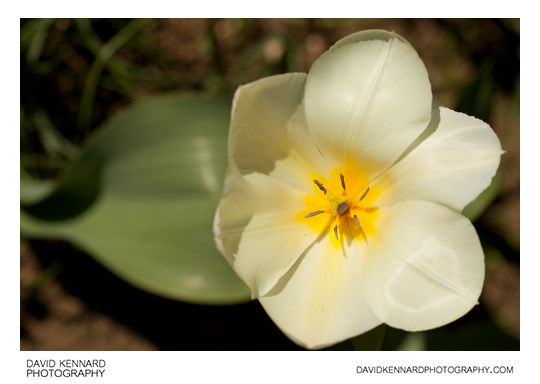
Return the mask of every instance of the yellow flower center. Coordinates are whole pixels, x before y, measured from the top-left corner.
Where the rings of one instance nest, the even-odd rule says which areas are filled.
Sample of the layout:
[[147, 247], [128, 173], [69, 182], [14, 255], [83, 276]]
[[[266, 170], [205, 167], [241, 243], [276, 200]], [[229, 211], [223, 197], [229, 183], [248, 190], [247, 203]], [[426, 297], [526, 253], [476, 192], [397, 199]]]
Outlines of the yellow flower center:
[[313, 183], [314, 193], [306, 196], [304, 200], [306, 206], [296, 215], [297, 220], [306, 224], [314, 231], [321, 234], [327, 232], [332, 244], [337, 248], [345, 242], [358, 241], [368, 245], [368, 238], [376, 233], [375, 223], [378, 216], [378, 209], [374, 204], [380, 193], [378, 187], [369, 186], [370, 181], [366, 173], [357, 167], [348, 164], [345, 166], [334, 169], [331, 174], [331, 179], [327, 179], [318, 175], [313, 175]]

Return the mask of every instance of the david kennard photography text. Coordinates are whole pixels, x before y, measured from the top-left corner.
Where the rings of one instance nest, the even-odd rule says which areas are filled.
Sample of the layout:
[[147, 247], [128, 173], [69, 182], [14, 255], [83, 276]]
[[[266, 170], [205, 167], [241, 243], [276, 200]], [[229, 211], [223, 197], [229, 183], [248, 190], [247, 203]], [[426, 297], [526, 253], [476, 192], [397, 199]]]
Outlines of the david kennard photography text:
[[26, 367], [27, 369], [27, 377], [104, 377], [106, 362], [102, 359], [85, 360], [75, 359], [63, 359], [53, 360], [55, 359], [39, 360], [27, 359]]

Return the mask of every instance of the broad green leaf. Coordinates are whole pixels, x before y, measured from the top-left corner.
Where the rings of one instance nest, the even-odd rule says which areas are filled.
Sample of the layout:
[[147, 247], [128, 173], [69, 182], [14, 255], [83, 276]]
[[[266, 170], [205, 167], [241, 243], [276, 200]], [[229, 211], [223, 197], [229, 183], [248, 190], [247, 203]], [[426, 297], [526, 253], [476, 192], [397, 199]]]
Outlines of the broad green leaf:
[[235, 303], [249, 300], [249, 291], [215, 248], [212, 232], [212, 219], [219, 197], [226, 165], [226, 147], [230, 105], [227, 101], [206, 98], [171, 95], [152, 99], [132, 108], [106, 123], [88, 146], [80, 158], [59, 182], [55, 190], [41, 201], [21, 208], [21, 233], [26, 237], [55, 238], [67, 240], [83, 248], [108, 268], [132, 284], [156, 294], [189, 302], [209, 304], [222, 304]]
[[36, 203], [42, 200], [53, 192], [55, 187], [55, 184], [53, 180], [39, 180], [28, 178], [22, 177], [20, 184], [20, 199], [22, 204], [26, 204], [28, 205]]

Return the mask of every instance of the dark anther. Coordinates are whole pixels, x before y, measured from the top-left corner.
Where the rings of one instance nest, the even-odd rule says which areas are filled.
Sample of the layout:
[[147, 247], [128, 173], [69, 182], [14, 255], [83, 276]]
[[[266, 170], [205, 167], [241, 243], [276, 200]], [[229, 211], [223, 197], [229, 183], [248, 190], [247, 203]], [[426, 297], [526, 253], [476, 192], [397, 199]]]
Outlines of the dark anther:
[[345, 182], [343, 174], [340, 174], [341, 183], [344, 191], [345, 190], [346, 190]]
[[346, 202], [341, 202], [337, 207], [337, 213], [341, 215], [346, 213], [349, 209], [350, 207], [348, 203]]
[[327, 191], [327, 189], [317, 180], [313, 180], [313, 181], [325, 194]]
[[368, 243], [367, 237], [364, 230], [361, 226], [358, 218], [355, 214], [354, 217], [354, 218], [358, 227], [360, 230], [366, 242], [367, 245]]
[[338, 240], [338, 229], [337, 224], [334, 228], [334, 232], [336, 240]]
[[365, 197], [369, 191], [370, 189], [368, 186], [367, 188], [360, 198], [359, 201], [362, 201]]
[[362, 230], [362, 227], [361, 226], [358, 218], [357, 215], [354, 215], [354, 218], [356, 223], [360, 230]]
[[303, 218], [309, 218], [315, 216], [324, 212], [325, 211], [319, 210], [317, 211], [315, 211], [310, 213]]

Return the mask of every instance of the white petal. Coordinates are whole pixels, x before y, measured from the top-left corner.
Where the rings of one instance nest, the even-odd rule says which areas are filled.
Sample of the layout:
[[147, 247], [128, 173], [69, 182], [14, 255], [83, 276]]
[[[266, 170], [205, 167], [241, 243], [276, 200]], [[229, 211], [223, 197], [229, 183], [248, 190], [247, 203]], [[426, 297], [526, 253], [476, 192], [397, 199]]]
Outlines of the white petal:
[[426, 69], [414, 49], [402, 38], [396, 34], [383, 31], [364, 31], [350, 36], [337, 43], [314, 63], [308, 75], [305, 97], [307, 122], [318, 146], [327, 160], [332, 162], [332, 166], [341, 165], [350, 157], [358, 161], [370, 162], [370, 175], [373, 176], [393, 163], [399, 156], [427, 126], [431, 117], [432, 93]]
[[441, 203], [460, 211], [489, 185], [498, 168], [502, 152], [499, 140], [489, 125], [478, 119], [444, 108], [440, 108], [440, 122], [435, 132], [422, 142], [404, 158], [372, 183], [381, 187], [381, 195], [377, 201], [377, 205], [386, 205], [408, 200], [428, 200]]
[[234, 161], [242, 173], [257, 172], [270, 175], [298, 188], [311, 192], [312, 184], [310, 176], [312, 172], [327, 174], [326, 166], [307, 128], [303, 103], [302, 104], [306, 74], [294, 73], [268, 77], [238, 88], [234, 97], [229, 138], [229, 161]]
[[409, 331], [425, 330], [444, 325], [464, 315], [476, 304], [482, 288], [484, 277], [483, 252], [474, 228], [466, 218], [449, 208], [430, 202], [409, 201], [380, 209], [380, 215], [377, 221], [377, 235], [371, 238], [367, 247], [369, 255], [362, 279], [367, 300], [373, 311], [381, 320], [391, 326]]
[[264, 294], [270, 290], [278, 280], [294, 263], [306, 248], [319, 236], [303, 223], [297, 220], [298, 214], [304, 206], [305, 194], [271, 177], [260, 174], [250, 174], [244, 177], [232, 166], [227, 174], [224, 192], [214, 220], [214, 233], [217, 247], [232, 265], [237, 273], [250, 288], [254, 297]]
[[283, 332], [297, 343], [311, 349], [322, 348], [368, 331], [381, 323], [362, 298], [359, 275], [362, 268], [361, 258], [356, 255], [345, 255], [343, 248], [336, 249], [330, 242], [329, 237], [326, 233], [306, 253], [267, 295], [259, 299], [267, 313]]

